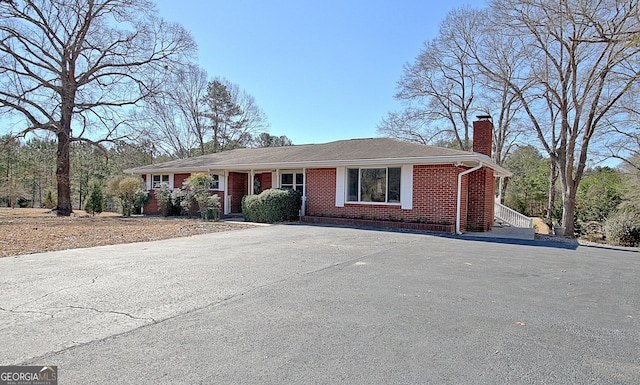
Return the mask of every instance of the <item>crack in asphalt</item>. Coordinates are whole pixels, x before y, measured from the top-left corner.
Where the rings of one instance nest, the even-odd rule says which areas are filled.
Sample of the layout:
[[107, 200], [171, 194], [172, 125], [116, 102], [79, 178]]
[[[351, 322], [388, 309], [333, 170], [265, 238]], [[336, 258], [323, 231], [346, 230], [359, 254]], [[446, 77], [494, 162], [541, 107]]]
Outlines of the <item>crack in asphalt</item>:
[[73, 286], [65, 287], [45, 294], [39, 297], [18, 305], [10, 309], [17, 312], [17, 309], [30, 304], [44, 299], [50, 296], [67, 290], [74, 289], [94, 284], [100, 276], [95, 276], [97, 277], [92, 278], [90, 283], [85, 283]]
[[[13, 307], [14, 308], [8, 308], [0, 307], [0, 311], [2, 311], [13, 314], [33, 314], [45, 316], [51, 319], [55, 318], [55, 314], [52, 314], [43, 310], [25, 309], [21, 310], [19, 309], [28, 305], [44, 299], [52, 295], [68, 290], [82, 287], [94, 284], [100, 276], [95, 276], [97, 277], [92, 278], [90, 283], [85, 283], [73, 286], [66, 287], [50, 292], [26, 302]], [[10, 326], [0, 329], [2, 331], [12, 328]]]
[[136, 320], [151, 321], [153, 325], [159, 322], [152, 318], [148, 318], [138, 317], [126, 312], [122, 312], [113, 310], [103, 310], [95, 308], [90, 307], [80, 306], [69, 305], [58, 309], [67, 309], [86, 310], [93, 311], [98, 313], [107, 314], [111, 314], [122, 315], [130, 318]]
[[[50, 314], [43, 311], [29, 310], [23, 310], [7, 309], [0, 307], [0, 311], [4, 311], [9, 313], [18, 314], [41, 314], [52, 318], [55, 316], [52, 314]], [[4, 330], [5, 329], [0, 329], [0, 330]]]
[[[47, 313], [43, 311], [25, 310], [20, 310], [6, 309], [2, 307], [0, 307], [0, 311], [3, 311], [12, 314], [36, 314], [45, 316], [49, 318], [49, 319], [53, 319], [55, 315]], [[2, 328], [0, 328], [0, 332], [10, 329], [15, 326], [13, 325], [9, 325], [9, 326]]]

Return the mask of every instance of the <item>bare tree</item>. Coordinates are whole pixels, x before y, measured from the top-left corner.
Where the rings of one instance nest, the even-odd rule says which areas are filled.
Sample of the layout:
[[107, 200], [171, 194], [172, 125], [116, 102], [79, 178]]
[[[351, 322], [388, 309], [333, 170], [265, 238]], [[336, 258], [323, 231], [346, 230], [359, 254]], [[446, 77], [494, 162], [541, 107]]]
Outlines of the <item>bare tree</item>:
[[[562, 223], [568, 236], [574, 236], [575, 197], [590, 154], [589, 149], [595, 134], [607, 126], [607, 119], [617, 114], [621, 99], [639, 77], [637, 62], [640, 46], [629, 42], [628, 35], [638, 31], [638, 2], [634, 0], [624, 2], [613, 0], [494, 0], [491, 4], [493, 18], [486, 24], [496, 26], [502, 35], [510, 38], [514, 49], [526, 53], [525, 60], [518, 62], [518, 75], [508, 80], [493, 67], [479, 61], [479, 65], [491, 76], [505, 80], [519, 99], [540, 142], [558, 169], [563, 197]], [[478, 57], [487, 57], [485, 52]]]
[[[481, 86], [478, 99], [478, 103], [486, 113], [494, 117], [494, 159], [498, 164], [502, 165], [511, 152], [514, 146], [523, 139], [526, 128], [520, 113], [521, 103], [518, 97], [509, 86], [509, 81], [519, 75], [518, 66], [524, 56], [522, 51], [513, 49], [514, 43], [510, 38], [504, 36], [500, 30], [486, 23], [490, 18], [488, 9], [475, 11], [466, 17], [475, 17], [485, 22], [475, 24], [476, 29], [465, 33], [470, 40], [467, 52], [470, 61], [474, 63]], [[483, 56], [478, 56], [479, 46], [483, 48]], [[492, 72], [484, 71], [483, 67], [490, 67]], [[501, 76], [491, 76], [496, 72]], [[482, 62], [482, 67], [477, 63]]]
[[603, 158], [612, 158], [618, 160], [622, 163], [622, 168], [626, 168], [635, 169], [638, 173], [640, 170], [640, 103], [637, 99], [638, 91], [638, 85], [635, 85], [635, 91], [624, 95], [622, 103], [622, 109], [621, 113], [615, 115], [613, 119], [607, 119], [607, 128], [598, 134], [598, 140], [604, 144], [598, 147], [598, 155]]
[[[450, 13], [442, 24], [439, 36], [431, 41], [427, 41], [414, 63], [405, 65], [403, 75], [399, 82], [396, 97], [407, 107], [403, 113], [392, 113], [379, 126], [379, 132], [399, 137], [414, 138], [423, 141], [429, 141], [444, 134], [454, 138], [458, 148], [465, 150], [471, 150], [470, 136], [471, 114], [477, 81], [475, 72], [466, 54], [468, 41], [463, 32], [475, 28], [466, 24], [475, 22], [476, 18], [464, 18], [465, 10], [461, 10]], [[396, 131], [400, 135], [393, 135]]]
[[70, 172], [70, 143], [85, 142], [99, 146], [105, 142], [125, 137], [122, 111], [158, 91], [162, 72], [177, 66], [184, 56], [196, 48], [189, 34], [179, 25], [168, 23], [158, 18], [154, 5], [147, 0], [21, 0], [0, 3], [0, 110], [21, 118], [22, 127], [14, 136], [24, 136], [35, 130], [51, 131], [57, 138], [57, 161], [58, 215], [69, 215], [71, 211]]
[[148, 131], [148, 137], [153, 139], [157, 146], [158, 150], [172, 157], [183, 159], [192, 156], [194, 148], [200, 146], [200, 153], [204, 153], [206, 137], [209, 132], [203, 116], [204, 100], [207, 88], [207, 72], [195, 65], [188, 65], [169, 75], [162, 86], [162, 92], [146, 100], [140, 122], [144, 126], [140, 129]]
[[[386, 136], [426, 144], [453, 142], [455, 147], [465, 150], [471, 150], [470, 134], [471, 122], [477, 112], [494, 116], [494, 147], [493, 156], [496, 163], [502, 164], [512, 149], [523, 129], [517, 118], [519, 100], [501, 78], [488, 77], [477, 67], [476, 58], [469, 53], [477, 51], [477, 46], [483, 37], [482, 33], [493, 33], [484, 26], [489, 11], [466, 8], [462, 8], [450, 12], [442, 24], [439, 36], [426, 44], [413, 64], [405, 66], [404, 74], [398, 84], [399, 91], [396, 96], [406, 106], [403, 111], [390, 113], [378, 126], [378, 132]], [[507, 55], [500, 45], [495, 45], [494, 53]], [[509, 78], [509, 67], [501, 70]]]
[[389, 112], [387, 116], [378, 125], [378, 133], [384, 136], [410, 142], [414, 142], [426, 145], [430, 145], [444, 137], [449, 133], [449, 129], [444, 129], [433, 125], [425, 115], [428, 115], [417, 107], [407, 106], [404, 110]]
[[201, 154], [204, 154], [204, 139], [207, 133], [206, 118], [202, 115], [206, 105], [205, 100], [207, 89], [207, 75], [206, 71], [194, 65], [188, 67], [186, 71], [182, 72], [178, 75], [178, 86], [175, 93], [177, 96], [177, 105], [181, 112], [181, 121], [188, 131], [192, 133], [196, 137], [201, 149]]

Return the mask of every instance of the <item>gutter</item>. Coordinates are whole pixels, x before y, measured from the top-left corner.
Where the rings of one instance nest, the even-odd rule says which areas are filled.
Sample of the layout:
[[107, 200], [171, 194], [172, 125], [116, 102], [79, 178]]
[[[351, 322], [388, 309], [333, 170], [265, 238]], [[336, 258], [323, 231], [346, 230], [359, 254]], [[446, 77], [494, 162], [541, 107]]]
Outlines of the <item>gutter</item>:
[[461, 235], [463, 234], [460, 229], [461, 213], [461, 190], [462, 176], [469, 174], [480, 169], [484, 166], [481, 160], [477, 166], [462, 172], [458, 174], [457, 189], [457, 197], [456, 220], [456, 234]]

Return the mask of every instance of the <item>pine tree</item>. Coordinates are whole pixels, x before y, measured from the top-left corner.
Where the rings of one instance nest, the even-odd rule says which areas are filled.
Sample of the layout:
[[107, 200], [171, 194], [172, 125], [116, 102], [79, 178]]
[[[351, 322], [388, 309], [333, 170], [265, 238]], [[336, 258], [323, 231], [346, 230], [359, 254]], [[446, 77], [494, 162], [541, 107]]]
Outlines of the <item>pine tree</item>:
[[104, 195], [100, 186], [97, 182], [92, 185], [91, 193], [85, 205], [85, 210], [93, 215], [102, 213], [103, 209], [104, 199]]

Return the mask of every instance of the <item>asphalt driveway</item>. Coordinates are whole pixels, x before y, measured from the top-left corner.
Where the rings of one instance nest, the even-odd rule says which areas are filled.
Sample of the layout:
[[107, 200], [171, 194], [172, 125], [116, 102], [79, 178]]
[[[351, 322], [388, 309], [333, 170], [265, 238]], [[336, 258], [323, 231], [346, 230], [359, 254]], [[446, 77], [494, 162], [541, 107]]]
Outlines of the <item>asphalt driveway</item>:
[[58, 365], [60, 384], [378, 384], [640, 384], [640, 252], [590, 247], [564, 248], [542, 243], [514, 244], [407, 233], [296, 225], [278, 225], [171, 240], [55, 252], [0, 259], [0, 365]]

